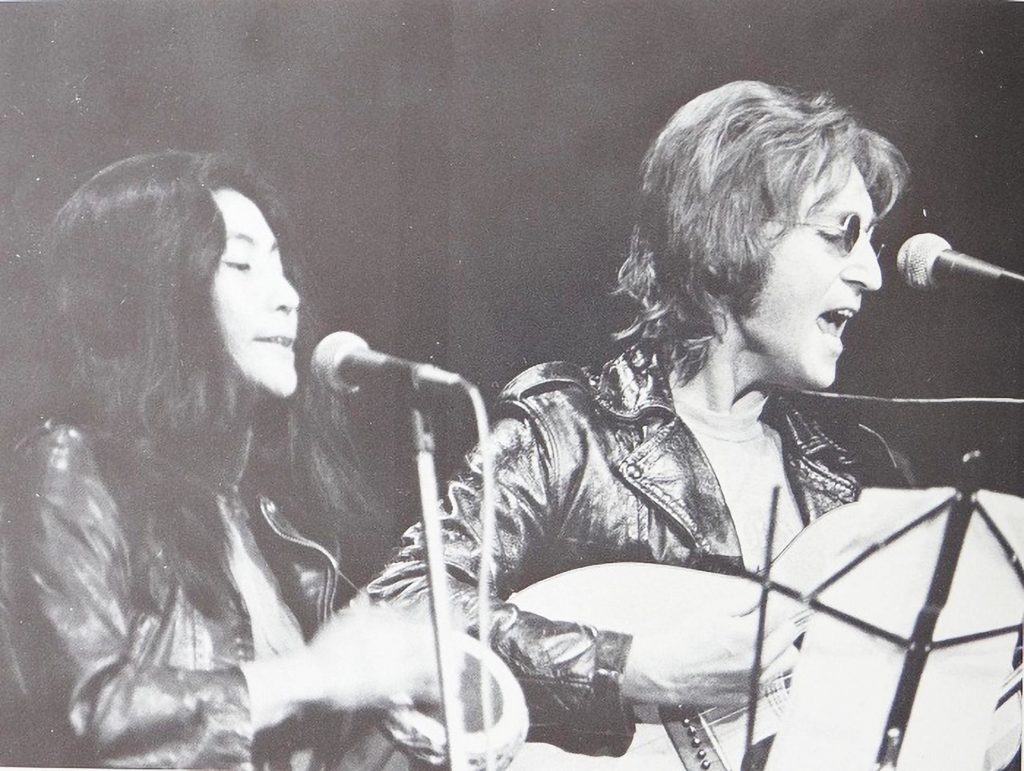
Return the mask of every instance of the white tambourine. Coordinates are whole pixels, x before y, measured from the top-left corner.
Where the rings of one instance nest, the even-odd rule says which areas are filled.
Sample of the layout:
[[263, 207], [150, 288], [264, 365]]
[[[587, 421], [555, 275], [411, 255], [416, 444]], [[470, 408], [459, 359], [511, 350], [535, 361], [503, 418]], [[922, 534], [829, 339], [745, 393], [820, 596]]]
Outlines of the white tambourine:
[[[506, 664], [491, 650], [482, 646], [478, 640], [460, 633], [456, 639], [456, 646], [462, 655], [463, 663], [459, 690], [464, 722], [461, 743], [466, 755], [466, 767], [474, 771], [487, 769], [488, 747], [494, 762], [493, 769], [505, 769], [525, 742], [529, 725], [528, 712], [521, 688]], [[402, 702], [387, 712], [383, 722], [386, 732], [407, 752], [420, 760], [435, 766], [444, 766], [447, 761], [446, 731], [440, 706], [427, 710]], [[481, 699], [481, 679], [485, 675], [490, 687], [492, 715], [490, 728], [485, 732]]]

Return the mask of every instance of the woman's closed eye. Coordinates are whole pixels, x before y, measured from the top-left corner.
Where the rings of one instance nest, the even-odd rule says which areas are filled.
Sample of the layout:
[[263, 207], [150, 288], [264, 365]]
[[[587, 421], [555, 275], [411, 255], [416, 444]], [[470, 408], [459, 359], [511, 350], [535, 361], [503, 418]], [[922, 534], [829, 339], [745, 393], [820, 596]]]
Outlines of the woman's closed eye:
[[230, 261], [224, 260], [222, 264], [232, 269], [243, 273], [251, 270], [251, 264], [247, 262]]

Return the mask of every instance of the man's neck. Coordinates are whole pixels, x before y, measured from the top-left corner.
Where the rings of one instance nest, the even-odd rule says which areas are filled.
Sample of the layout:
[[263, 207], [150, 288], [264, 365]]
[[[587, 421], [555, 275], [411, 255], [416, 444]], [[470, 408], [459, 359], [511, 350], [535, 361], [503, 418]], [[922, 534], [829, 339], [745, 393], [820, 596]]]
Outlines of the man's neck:
[[767, 396], [766, 392], [761, 389], [747, 385], [737, 371], [725, 357], [710, 356], [706, 365], [687, 382], [681, 384], [674, 373], [669, 376], [673, 400], [677, 404], [684, 403], [695, 409], [717, 413], [748, 412], [752, 409], [754, 404], [763, 404]]

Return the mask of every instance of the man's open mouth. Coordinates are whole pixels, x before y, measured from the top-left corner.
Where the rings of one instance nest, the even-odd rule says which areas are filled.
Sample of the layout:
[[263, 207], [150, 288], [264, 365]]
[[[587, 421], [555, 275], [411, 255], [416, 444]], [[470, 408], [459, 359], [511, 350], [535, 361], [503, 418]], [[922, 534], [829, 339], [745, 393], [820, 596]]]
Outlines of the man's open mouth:
[[847, 322], [855, 316], [856, 310], [849, 308], [837, 308], [821, 314], [818, 318], [817, 322], [820, 329], [827, 334], [839, 337], [841, 336]]

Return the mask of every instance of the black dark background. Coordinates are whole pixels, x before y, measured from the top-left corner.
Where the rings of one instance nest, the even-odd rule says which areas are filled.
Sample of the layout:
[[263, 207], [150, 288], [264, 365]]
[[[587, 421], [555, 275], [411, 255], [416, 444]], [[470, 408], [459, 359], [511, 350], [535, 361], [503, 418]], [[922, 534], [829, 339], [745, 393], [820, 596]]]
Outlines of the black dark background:
[[[807, 90], [828, 90], [904, 150], [914, 173], [912, 191], [885, 225], [885, 288], [851, 327], [836, 391], [899, 397], [1022, 397], [1022, 293], [964, 291], [916, 293], [901, 286], [893, 263], [899, 243], [918, 231], [938, 232], [963, 251], [1024, 272], [1024, 148], [1024, 6], [1016, 4], [793, 2], [632, 2], [367, 0], [335, 3], [0, 3], [0, 247], [4, 301], [0, 311], [0, 424], [9, 433], [23, 405], [48, 387], [34, 366], [33, 265], [39, 234], [60, 203], [90, 174], [120, 157], [168, 147], [237, 150], [252, 156], [286, 191], [316, 281], [314, 295], [329, 328], [352, 328], [378, 348], [461, 372], [481, 385], [488, 398], [524, 365], [557, 357], [593, 363], [612, 350], [609, 335], [627, 316], [607, 295], [626, 244], [638, 165], [650, 140], [678, 106], [699, 93], [733, 79], [754, 78]], [[1020, 406], [868, 406], [864, 418], [902, 442], [917, 463], [923, 484], [950, 484], [959, 453], [978, 445], [989, 455], [988, 486], [1022, 493]], [[460, 430], [444, 430], [443, 474], [467, 441]]]

